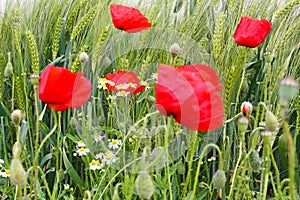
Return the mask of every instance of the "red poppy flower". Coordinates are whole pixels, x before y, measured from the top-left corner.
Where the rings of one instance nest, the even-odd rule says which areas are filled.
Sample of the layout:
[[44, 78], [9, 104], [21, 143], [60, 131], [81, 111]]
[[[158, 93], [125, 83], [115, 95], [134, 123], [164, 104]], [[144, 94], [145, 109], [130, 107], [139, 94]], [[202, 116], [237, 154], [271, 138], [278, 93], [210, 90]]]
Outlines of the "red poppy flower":
[[252, 48], [257, 46], [261, 44], [265, 39], [270, 32], [271, 30], [272, 23], [265, 19], [259, 20], [245, 16], [241, 18], [241, 19], [234, 34], [234, 39], [238, 45], [246, 46]]
[[134, 72], [127, 72], [120, 70], [118, 70], [116, 74], [107, 74], [106, 77], [107, 81], [106, 85], [108, 90], [111, 91], [127, 94], [136, 94], [142, 91], [145, 87], [145, 85], [141, 84], [140, 85], [140, 81], [137, 76]]
[[158, 70], [158, 81], [156, 87], [156, 103], [158, 111], [164, 115], [167, 116], [173, 115], [176, 121], [190, 129], [193, 130], [203, 131], [214, 130], [218, 128], [222, 125], [224, 116], [224, 110], [221, 96], [218, 91], [223, 89], [223, 86], [219, 83], [218, 78], [214, 70], [207, 66], [199, 64], [194, 64], [196, 65], [182, 66], [175, 68], [171, 66], [161, 65]]
[[75, 108], [79, 107], [88, 101], [89, 97], [90, 98], [92, 86], [90, 80], [84, 77], [84, 73], [73, 73], [69, 70], [62, 67], [56, 67], [50, 64], [41, 74], [40, 82], [38, 90], [39, 92], [39, 97], [42, 102], [47, 103], [49, 107], [54, 106], [55, 111], [61, 111], [65, 110], [69, 108]]
[[148, 20], [138, 9], [121, 5], [113, 4], [110, 5], [110, 10], [112, 18], [113, 23], [116, 28], [131, 33], [135, 33], [147, 29], [151, 27], [151, 22], [150, 24]]

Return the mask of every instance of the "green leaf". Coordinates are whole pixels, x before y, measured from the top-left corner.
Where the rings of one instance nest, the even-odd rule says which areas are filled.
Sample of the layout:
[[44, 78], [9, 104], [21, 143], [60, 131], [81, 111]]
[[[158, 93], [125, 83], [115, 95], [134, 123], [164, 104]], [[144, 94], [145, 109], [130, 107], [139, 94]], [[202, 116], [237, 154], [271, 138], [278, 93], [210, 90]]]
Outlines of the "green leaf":
[[23, 120], [21, 123], [20, 136], [22, 143], [25, 143], [27, 135], [28, 127], [28, 122]]
[[74, 168], [68, 158], [66, 154], [65, 149], [63, 149], [63, 161], [66, 169], [65, 171], [69, 174], [72, 181], [74, 181], [74, 182], [78, 187], [81, 191], [81, 189], [84, 184], [82, 180], [75, 169]]

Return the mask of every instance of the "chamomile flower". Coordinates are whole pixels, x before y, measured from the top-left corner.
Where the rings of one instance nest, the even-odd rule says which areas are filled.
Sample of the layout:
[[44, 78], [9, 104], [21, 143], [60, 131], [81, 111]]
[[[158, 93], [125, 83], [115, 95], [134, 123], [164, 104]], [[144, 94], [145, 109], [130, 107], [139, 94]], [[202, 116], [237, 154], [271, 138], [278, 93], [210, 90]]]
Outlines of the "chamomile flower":
[[125, 84], [127, 83], [123, 84], [124, 83], [120, 84], [116, 85], [115, 89], [116, 88], [118, 90], [124, 90], [128, 89], [129, 85], [130, 84]]
[[149, 84], [145, 81], [144, 81], [140, 83], [141, 85], [145, 86], [146, 91], [148, 89], [150, 89], [150, 88]]
[[138, 85], [131, 82], [129, 82], [128, 85], [129, 87], [136, 88], [137, 86]]
[[109, 95], [107, 98], [107, 100], [112, 100], [112, 101], [116, 99], [116, 95]]
[[104, 158], [105, 154], [101, 152], [101, 153], [96, 154], [95, 157], [96, 159], [101, 160]]
[[122, 90], [118, 92], [117, 91], [116, 96], [120, 96], [125, 97], [129, 95], [131, 93], [124, 90]]
[[107, 151], [104, 155], [104, 159], [103, 157], [102, 162], [108, 165], [109, 165], [116, 162], [116, 157], [111, 151]]
[[69, 190], [70, 189], [70, 185], [68, 184], [67, 184], [62, 185], [64, 186], [64, 190]]
[[4, 160], [0, 159], [0, 168], [2, 168], [2, 164], [4, 164]]
[[99, 78], [98, 84], [97, 88], [106, 90], [107, 88], [106, 83], [108, 83], [106, 78]]
[[102, 139], [103, 141], [104, 136], [102, 136], [97, 133], [93, 135], [93, 140], [97, 143], [101, 141]]
[[84, 147], [79, 147], [81, 148], [78, 148], [76, 152], [78, 156], [86, 156], [89, 151], [90, 153], [90, 150], [89, 149]]
[[118, 149], [119, 147], [122, 143], [122, 141], [120, 141], [122, 140], [112, 139], [108, 145], [109, 148], [112, 149]]
[[84, 142], [81, 140], [80, 139], [77, 143], [77, 148], [85, 147], [86, 146]]
[[158, 79], [158, 73], [152, 73], [151, 78], [151, 79], [156, 80]]
[[10, 177], [10, 171], [11, 170], [7, 169], [3, 172], [0, 172], [0, 177], [1, 177], [5, 178]]
[[93, 161], [89, 163], [90, 169], [91, 170], [100, 170], [102, 168], [101, 164], [99, 160], [91, 160]]

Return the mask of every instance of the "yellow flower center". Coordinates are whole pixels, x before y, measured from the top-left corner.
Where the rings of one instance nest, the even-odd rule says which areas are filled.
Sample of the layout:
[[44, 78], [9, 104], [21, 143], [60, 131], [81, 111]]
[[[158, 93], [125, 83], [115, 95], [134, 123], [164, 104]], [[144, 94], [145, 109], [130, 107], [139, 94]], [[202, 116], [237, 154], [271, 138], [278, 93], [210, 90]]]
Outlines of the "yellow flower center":
[[114, 145], [118, 144], [118, 141], [113, 139], [112, 142], [113, 146]]
[[8, 176], [10, 174], [10, 170], [8, 169], [6, 169], [5, 172]]

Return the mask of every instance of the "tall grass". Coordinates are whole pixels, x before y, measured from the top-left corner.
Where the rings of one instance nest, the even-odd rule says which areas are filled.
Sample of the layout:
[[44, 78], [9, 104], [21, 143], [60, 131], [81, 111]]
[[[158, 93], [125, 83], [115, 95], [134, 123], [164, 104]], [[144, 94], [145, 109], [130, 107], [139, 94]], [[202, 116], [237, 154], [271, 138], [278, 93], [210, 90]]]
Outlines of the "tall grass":
[[[150, 192], [146, 189], [155, 187], [152, 199], [299, 199], [300, 189], [300, 170], [298, 161], [300, 153], [299, 133], [300, 127], [300, 105], [299, 90], [294, 100], [283, 110], [279, 95], [279, 81], [285, 77], [293, 77], [299, 82], [300, 67], [299, 50], [300, 29], [299, 0], [288, 1], [282, 8], [272, 1], [216, 1], [184, 0], [171, 1], [161, 0], [142, 2], [135, 4], [152, 23], [153, 28], [132, 35], [114, 28], [108, 7], [112, 3], [125, 3], [120, 1], [102, 0], [52, 0], [46, 1], [34, 0], [32, 4], [7, 4], [3, 15], [0, 19], [0, 112], [1, 118], [0, 157], [4, 162], [1, 172], [8, 168], [13, 155], [13, 146], [17, 139], [16, 128], [11, 119], [11, 111], [18, 109], [22, 111], [23, 119], [20, 125], [20, 137], [22, 148], [20, 160], [27, 173], [27, 183], [22, 186], [15, 186], [6, 178], [0, 177], [0, 199], [16, 199], [21, 196], [28, 199], [141, 199], [141, 187], [146, 185], [142, 192]], [[170, 118], [168, 119], [158, 113], [155, 104], [155, 80], [151, 78], [161, 63], [175, 66], [199, 63], [208, 65], [217, 71], [219, 77], [225, 88], [222, 93], [225, 110], [224, 125], [218, 130], [206, 133], [199, 133], [182, 127]], [[34, 72], [40, 72], [55, 59], [61, 67], [83, 71], [93, 84], [92, 95], [88, 103], [79, 109], [71, 109], [54, 115], [40, 100], [35, 106], [34, 87], [30, 81], [30, 75]], [[110, 100], [108, 92], [97, 88], [99, 78], [120, 69], [136, 72], [140, 79], [149, 83], [150, 88], [139, 94]], [[264, 43], [253, 49], [237, 46], [232, 37], [240, 18], [245, 15], [256, 18], [265, 18], [272, 22], [272, 31]], [[120, 148], [113, 151], [117, 162], [103, 166], [101, 170], [91, 170], [89, 165], [98, 153], [106, 154], [109, 142], [114, 138], [122, 141]], [[271, 144], [265, 144], [260, 135], [265, 126], [265, 114], [269, 110], [279, 122], [278, 128], [272, 133], [274, 137]], [[245, 100], [253, 104], [253, 112], [249, 118], [250, 124], [246, 131], [242, 132], [237, 121], [241, 113], [240, 107]], [[218, 169], [225, 171], [226, 183], [222, 189], [214, 189], [213, 176]], [[37, 132], [41, 133], [37, 144], [49, 137], [39, 153], [38, 160], [38, 179], [34, 178]], [[87, 156], [74, 155], [81, 139], [90, 151]], [[176, 42], [183, 49], [179, 57], [173, 58], [169, 51], [170, 46]], [[89, 62], [85, 65], [80, 63], [78, 57], [81, 52], [88, 52]], [[294, 175], [290, 176], [291, 163], [289, 164], [291, 149], [296, 157], [293, 161]], [[13, 73], [8, 75], [4, 72], [9, 61], [13, 67]], [[293, 144], [290, 150], [286, 136], [287, 131], [291, 134]], [[270, 52], [275, 58], [270, 62], [266, 62], [265, 52]], [[104, 137], [100, 143], [92, 142], [96, 134]], [[139, 176], [144, 178], [143, 185], [136, 185], [136, 180]], [[59, 126], [52, 135], [48, 134], [55, 125]]]

